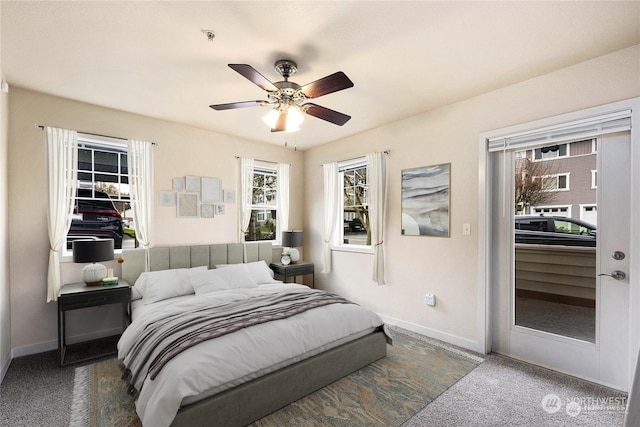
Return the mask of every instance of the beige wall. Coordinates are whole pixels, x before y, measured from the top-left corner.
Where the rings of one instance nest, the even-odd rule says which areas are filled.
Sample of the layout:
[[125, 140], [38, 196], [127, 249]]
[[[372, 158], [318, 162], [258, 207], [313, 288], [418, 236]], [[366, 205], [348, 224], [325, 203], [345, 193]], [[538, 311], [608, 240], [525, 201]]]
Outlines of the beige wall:
[[[595, 106], [640, 95], [640, 45], [630, 48], [502, 89], [397, 122], [305, 152], [305, 250], [308, 259], [316, 263], [318, 272], [322, 270], [322, 248], [323, 200], [314, 196], [323, 192], [321, 164], [387, 149], [388, 196], [384, 238], [386, 259], [386, 286], [377, 286], [372, 281], [372, 254], [333, 251], [333, 273], [318, 275], [316, 282], [320, 287], [337, 292], [384, 315], [386, 319], [415, 331], [474, 349], [482, 349], [484, 331], [478, 327], [480, 308], [483, 303], [478, 276], [478, 219], [479, 133], [486, 131]], [[401, 236], [400, 176], [403, 169], [451, 162], [451, 238]], [[438, 304], [433, 308], [425, 305], [422, 299], [426, 293], [435, 293]], [[471, 223], [472, 236], [462, 236], [462, 223]]]
[[[224, 188], [236, 188], [236, 155], [291, 163], [291, 227], [305, 229], [305, 258], [316, 263], [317, 285], [337, 292], [379, 312], [387, 319], [413, 330], [471, 348], [478, 348], [483, 333], [478, 329], [479, 295], [478, 264], [478, 135], [482, 132], [640, 95], [640, 47], [636, 46], [590, 61], [304, 152], [243, 140], [211, 132], [15, 88], [11, 88], [8, 145], [9, 234], [11, 311], [11, 344], [15, 356], [55, 348], [56, 332], [56, 304], [46, 304], [46, 269], [48, 245], [46, 226], [46, 188], [43, 132], [33, 127], [37, 123], [114, 136], [156, 141], [154, 191], [169, 189], [173, 177], [189, 174], [223, 178]], [[322, 268], [322, 171], [321, 164], [387, 149], [391, 150], [388, 160], [389, 188], [385, 240], [387, 285], [377, 286], [371, 282], [372, 255], [359, 253], [333, 252], [333, 272], [327, 275], [318, 273]], [[403, 169], [446, 162], [452, 165], [451, 238], [400, 236], [400, 174]], [[155, 245], [235, 241], [236, 237], [236, 209], [228, 205], [226, 215], [212, 220], [176, 218], [171, 208], [159, 208], [155, 202]], [[69, 335], [76, 336], [118, 328], [118, 307], [102, 307], [69, 313]], [[73, 263], [63, 263], [62, 268], [63, 282], [79, 280], [79, 269]], [[436, 294], [438, 302], [435, 308], [424, 306], [423, 297], [428, 291]], [[472, 224], [472, 236], [462, 236], [462, 223]]]
[[[292, 165], [290, 182], [291, 202], [290, 227], [301, 228], [303, 219], [302, 189], [303, 171], [303, 153], [273, 145], [257, 143], [203, 130], [47, 95], [13, 87], [9, 103], [11, 114], [9, 122], [9, 246], [11, 257], [10, 277], [11, 289], [11, 343], [15, 356], [56, 348], [56, 303], [46, 304], [46, 286], [48, 247], [46, 220], [46, 170], [43, 132], [33, 126], [37, 123], [118, 137], [148, 140], [158, 144], [154, 149], [154, 245], [237, 242], [236, 209], [234, 205], [226, 205], [226, 214], [212, 219], [192, 219], [176, 218], [175, 208], [159, 207], [157, 203], [157, 191], [171, 189], [172, 178], [187, 175], [217, 177], [222, 179], [224, 188], [237, 189], [236, 156], [244, 156], [273, 161], [286, 162]], [[118, 306], [106, 306], [69, 312], [67, 319], [69, 337], [102, 332], [106, 333], [118, 328], [120, 319]], [[79, 281], [79, 267], [71, 262], [66, 262], [61, 265], [63, 283]], [[117, 275], [119, 270], [117, 265], [113, 267]]]

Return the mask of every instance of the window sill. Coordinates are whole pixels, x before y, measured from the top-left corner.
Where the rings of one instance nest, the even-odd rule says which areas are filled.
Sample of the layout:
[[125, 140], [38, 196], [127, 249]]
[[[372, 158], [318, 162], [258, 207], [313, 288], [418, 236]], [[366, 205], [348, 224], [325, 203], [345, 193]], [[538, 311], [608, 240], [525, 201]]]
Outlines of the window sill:
[[332, 251], [343, 252], [361, 253], [366, 254], [372, 254], [375, 252], [371, 246], [364, 246], [352, 245], [348, 246], [338, 245], [332, 245], [331, 248]]

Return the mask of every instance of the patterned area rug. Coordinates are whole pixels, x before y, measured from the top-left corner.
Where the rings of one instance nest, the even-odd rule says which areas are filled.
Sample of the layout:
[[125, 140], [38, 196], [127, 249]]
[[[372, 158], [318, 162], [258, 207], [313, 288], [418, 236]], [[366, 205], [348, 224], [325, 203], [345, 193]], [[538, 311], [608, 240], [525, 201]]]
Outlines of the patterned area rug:
[[[257, 427], [301, 425], [308, 426], [398, 426], [410, 418], [439, 395], [480, 364], [482, 359], [471, 355], [399, 333], [393, 333], [394, 345], [388, 347], [387, 357], [323, 388], [252, 424]], [[71, 422], [70, 427], [83, 426], [101, 427], [114, 426], [141, 426], [132, 399], [126, 393], [124, 381], [120, 380], [120, 372], [116, 358], [76, 368]]]

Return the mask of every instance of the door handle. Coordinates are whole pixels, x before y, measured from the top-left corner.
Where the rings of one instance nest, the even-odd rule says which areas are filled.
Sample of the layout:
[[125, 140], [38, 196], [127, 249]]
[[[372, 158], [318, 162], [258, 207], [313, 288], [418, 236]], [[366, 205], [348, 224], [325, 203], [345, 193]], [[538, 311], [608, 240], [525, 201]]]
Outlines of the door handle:
[[618, 270], [614, 270], [614, 271], [610, 273], [612, 274], [602, 273], [597, 276], [608, 276], [616, 280], [621, 281], [625, 279], [626, 278], [626, 274], [623, 272]]

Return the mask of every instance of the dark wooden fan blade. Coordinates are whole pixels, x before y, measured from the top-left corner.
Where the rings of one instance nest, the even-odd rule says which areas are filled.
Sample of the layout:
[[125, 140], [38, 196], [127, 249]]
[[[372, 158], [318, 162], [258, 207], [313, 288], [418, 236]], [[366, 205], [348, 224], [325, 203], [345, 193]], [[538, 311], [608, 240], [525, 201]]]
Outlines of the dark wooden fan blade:
[[237, 102], [222, 104], [210, 105], [210, 108], [220, 111], [221, 110], [225, 110], [242, 108], [267, 105], [268, 101], [256, 100], [254, 101]]
[[350, 120], [351, 116], [341, 113], [312, 103], [308, 103], [303, 105], [305, 108], [305, 112], [310, 115], [335, 124], [341, 126]]
[[283, 110], [279, 116], [277, 121], [275, 127], [271, 129], [271, 132], [277, 132], [284, 131], [286, 130], [287, 112]]
[[277, 91], [278, 89], [275, 85], [262, 75], [256, 70], [248, 64], [228, 64], [228, 66], [261, 88], [266, 91]]
[[310, 83], [304, 86], [302, 86], [301, 91], [307, 98], [316, 98], [320, 96], [346, 89], [354, 86], [353, 82], [342, 72], [338, 72]]

